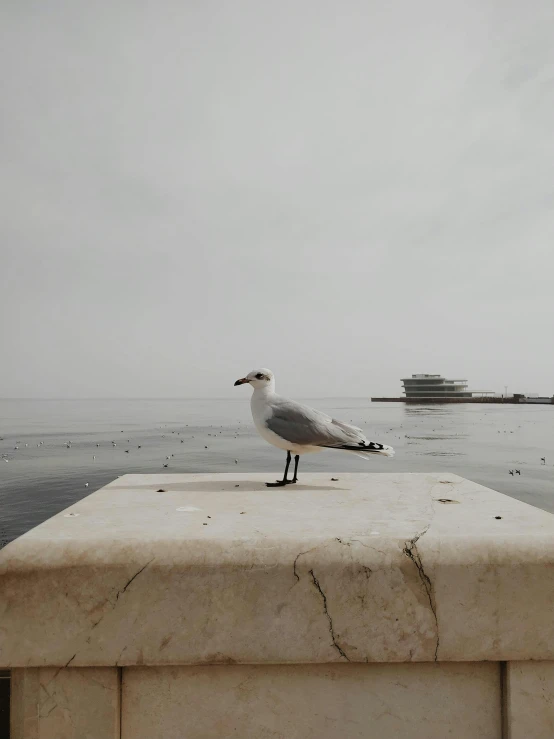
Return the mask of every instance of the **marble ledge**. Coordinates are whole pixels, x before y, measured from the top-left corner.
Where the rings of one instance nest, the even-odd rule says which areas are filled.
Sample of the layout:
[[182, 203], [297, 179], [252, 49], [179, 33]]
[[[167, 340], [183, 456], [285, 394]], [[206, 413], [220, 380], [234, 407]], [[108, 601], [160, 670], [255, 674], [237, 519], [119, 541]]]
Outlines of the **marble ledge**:
[[341, 474], [336, 482], [327, 474], [303, 475], [300, 485], [268, 490], [263, 483], [274, 475], [240, 474], [199, 475], [128, 475], [120, 478], [12, 542], [0, 552], [0, 667], [172, 665], [541, 660], [554, 660], [554, 620], [552, 616], [554, 565], [554, 516], [452, 474]]

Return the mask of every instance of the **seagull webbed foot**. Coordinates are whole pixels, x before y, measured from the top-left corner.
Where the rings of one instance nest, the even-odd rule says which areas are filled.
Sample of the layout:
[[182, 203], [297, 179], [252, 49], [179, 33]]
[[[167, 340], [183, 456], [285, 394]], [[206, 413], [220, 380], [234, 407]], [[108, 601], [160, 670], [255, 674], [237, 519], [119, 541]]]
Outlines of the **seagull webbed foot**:
[[290, 480], [277, 480], [276, 482], [272, 483], [266, 483], [267, 488], [268, 487], [274, 487], [285, 486], [290, 484], [294, 484], [298, 481], [298, 477], [294, 479]]

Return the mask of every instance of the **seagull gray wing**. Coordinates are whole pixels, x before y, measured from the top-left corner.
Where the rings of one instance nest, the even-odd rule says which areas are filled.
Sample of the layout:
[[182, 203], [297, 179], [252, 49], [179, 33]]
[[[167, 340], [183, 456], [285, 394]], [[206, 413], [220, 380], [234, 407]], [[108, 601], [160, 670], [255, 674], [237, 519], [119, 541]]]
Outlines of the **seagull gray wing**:
[[353, 444], [368, 443], [362, 430], [358, 428], [332, 418], [317, 410], [291, 400], [283, 398], [273, 398], [270, 407], [270, 413], [265, 422], [267, 428], [283, 439], [293, 444], [311, 446], [339, 447], [344, 445]]

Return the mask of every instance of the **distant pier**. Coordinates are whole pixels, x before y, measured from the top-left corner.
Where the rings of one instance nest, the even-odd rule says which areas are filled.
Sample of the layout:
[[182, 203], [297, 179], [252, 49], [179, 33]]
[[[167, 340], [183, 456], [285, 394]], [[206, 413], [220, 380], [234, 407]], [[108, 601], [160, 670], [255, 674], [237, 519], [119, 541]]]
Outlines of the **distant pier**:
[[499, 397], [484, 396], [474, 397], [403, 397], [372, 397], [371, 402], [391, 402], [413, 404], [454, 404], [477, 403], [512, 404], [524, 404], [528, 403], [539, 404], [554, 404], [553, 398], [526, 398], [521, 396]]

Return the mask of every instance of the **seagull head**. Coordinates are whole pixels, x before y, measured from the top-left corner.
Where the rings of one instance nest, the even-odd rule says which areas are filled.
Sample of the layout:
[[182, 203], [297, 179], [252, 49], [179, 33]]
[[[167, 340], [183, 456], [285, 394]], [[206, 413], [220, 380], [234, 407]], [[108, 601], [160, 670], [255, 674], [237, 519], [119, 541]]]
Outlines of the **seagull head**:
[[252, 385], [253, 388], [258, 389], [256, 388], [273, 387], [274, 385], [274, 376], [271, 370], [264, 368], [253, 370], [244, 377], [237, 380], [234, 384], [235, 386], [247, 383]]

